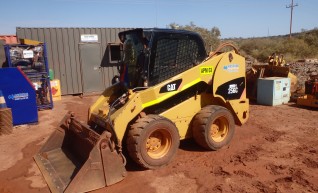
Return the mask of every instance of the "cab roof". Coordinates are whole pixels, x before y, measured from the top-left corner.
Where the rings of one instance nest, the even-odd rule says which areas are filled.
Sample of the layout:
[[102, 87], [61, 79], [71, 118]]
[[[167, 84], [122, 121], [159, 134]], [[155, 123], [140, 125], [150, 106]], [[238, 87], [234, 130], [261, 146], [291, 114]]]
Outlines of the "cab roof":
[[144, 33], [142, 32], [148, 32], [161, 33], [178, 34], [190, 35], [199, 37], [201, 40], [201, 36], [198, 33], [191, 31], [175, 29], [171, 29], [155, 28], [137, 28], [135, 29], [123, 31], [118, 33], [118, 35], [121, 41], [122, 41], [121, 36], [125, 35], [125, 34], [133, 32], [138, 33], [141, 35]]

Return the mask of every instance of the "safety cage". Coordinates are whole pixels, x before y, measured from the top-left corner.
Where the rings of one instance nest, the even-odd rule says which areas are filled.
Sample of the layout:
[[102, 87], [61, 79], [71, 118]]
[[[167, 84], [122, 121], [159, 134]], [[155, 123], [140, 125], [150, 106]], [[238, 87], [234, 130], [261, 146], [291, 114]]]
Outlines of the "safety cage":
[[[204, 47], [204, 43], [201, 37], [197, 34], [198, 33], [180, 30], [158, 29], [135, 29], [137, 30], [132, 30], [121, 33], [119, 35], [125, 47], [126, 38], [131, 37], [133, 33], [135, 36], [139, 36], [140, 40], [134, 41], [136, 45], [140, 45], [140, 41], [144, 45], [144, 49], [135, 52], [138, 56], [135, 57], [136, 66], [129, 65], [130, 70], [129, 71], [134, 73], [129, 75], [130, 79], [132, 77], [136, 80], [129, 80], [135, 82], [129, 85], [141, 86], [140, 82], [143, 82], [135, 79], [142, 78], [147, 79], [149, 86], [155, 85], [176, 75], [183, 72], [200, 63], [205, 59], [207, 55]], [[131, 68], [137, 68], [134, 70]]]
[[185, 36], [181, 36], [177, 34], [159, 33], [154, 41], [153, 45], [151, 58], [150, 63], [150, 68], [152, 68], [150, 76], [150, 83], [155, 84], [161, 82], [178, 74], [200, 63], [204, 59], [205, 55], [204, 56], [205, 50], [202, 54], [202, 49], [203, 43], [199, 41], [194, 34], [189, 35]]

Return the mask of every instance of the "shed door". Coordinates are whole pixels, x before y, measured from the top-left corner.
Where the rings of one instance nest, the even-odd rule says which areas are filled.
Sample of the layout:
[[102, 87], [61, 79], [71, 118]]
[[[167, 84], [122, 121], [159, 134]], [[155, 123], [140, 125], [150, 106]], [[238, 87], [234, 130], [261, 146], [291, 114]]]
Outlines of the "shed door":
[[100, 67], [101, 59], [101, 55], [100, 44], [98, 43], [86, 43], [82, 44], [79, 44], [80, 56], [82, 76], [82, 81], [83, 93], [94, 92], [99, 92], [103, 90], [103, 86], [101, 72]]

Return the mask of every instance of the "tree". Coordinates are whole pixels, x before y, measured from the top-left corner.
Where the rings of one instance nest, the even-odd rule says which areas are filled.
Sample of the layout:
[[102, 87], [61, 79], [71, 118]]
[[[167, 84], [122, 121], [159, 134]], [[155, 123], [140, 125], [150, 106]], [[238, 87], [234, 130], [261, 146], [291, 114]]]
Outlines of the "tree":
[[174, 23], [169, 24], [169, 27], [172, 29], [178, 29], [192, 31], [199, 33], [203, 40], [205, 44], [205, 47], [207, 51], [212, 51], [212, 49], [215, 49], [220, 43], [220, 39], [221, 33], [218, 27], [214, 27], [209, 30], [205, 28], [199, 27], [194, 24], [194, 22], [190, 22], [190, 24], [184, 26]]
[[221, 36], [221, 33], [219, 29], [220, 28], [214, 27], [211, 29], [211, 32], [214, 36], [219, 37]]

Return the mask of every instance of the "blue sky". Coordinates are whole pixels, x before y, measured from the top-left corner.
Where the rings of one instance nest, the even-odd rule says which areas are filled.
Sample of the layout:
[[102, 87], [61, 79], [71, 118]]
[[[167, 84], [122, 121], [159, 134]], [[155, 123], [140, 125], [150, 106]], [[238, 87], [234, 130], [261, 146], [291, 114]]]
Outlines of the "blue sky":
[[[291, 0], [27, 0], [1, 0], [0, 35], [15, 34], [16, 27], [154, 27], [165, 28], [172, 22], [182, 25], [189, 24], [191, 21], [198, 26], [210, 29], [215, 26], [220, 29], [222, 38], [237, 37], [258, 37], [272, 35], [282, 35], [289, 34], [290, 10], [285, 7], [291, 4]], [[294, 0], [294, 4], [298, 3], [298, 6], [294, 8], [293, 21], [293, 32], [299, 32], [303, 29], [309, 30], [318, 27], [318, 0]]]

